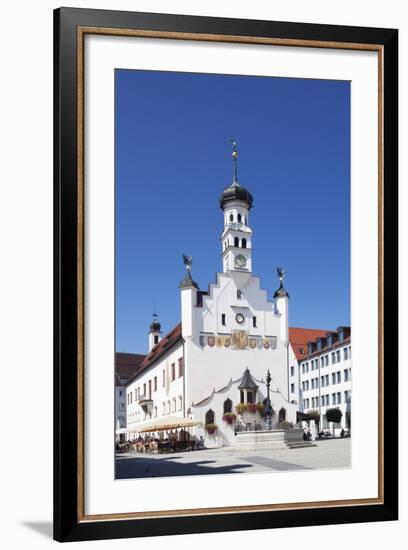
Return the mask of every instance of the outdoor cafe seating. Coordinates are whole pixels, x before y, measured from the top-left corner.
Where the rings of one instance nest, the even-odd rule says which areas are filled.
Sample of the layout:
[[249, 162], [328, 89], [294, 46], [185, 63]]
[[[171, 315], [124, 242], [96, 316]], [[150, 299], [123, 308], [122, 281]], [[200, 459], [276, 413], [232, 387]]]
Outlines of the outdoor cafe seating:
[[179, 452], [196, 450], [203, 447], [203, 443], [189, 433], [189, 428], [197, 425], [201, 423], [189, 419], [173, 416], [167, 416], [160, 419], [154, 419], [144, 423], [134, 429], [138, 436], [136, 439], [126, 442], [126, 446], [119, 444], [118, 452], [125, 452], [134, 451], [138, 453], [153, 454], [158, 454]]

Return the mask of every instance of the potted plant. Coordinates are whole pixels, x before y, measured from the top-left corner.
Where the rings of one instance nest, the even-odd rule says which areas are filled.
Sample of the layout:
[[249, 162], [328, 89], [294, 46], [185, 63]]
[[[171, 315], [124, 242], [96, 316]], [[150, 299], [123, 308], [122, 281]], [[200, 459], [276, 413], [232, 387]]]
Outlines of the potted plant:
[[262, 415], [265, 407], [263, 403], [240, 403], [235, 406], [237, 414], [242, 414], [243, 412], [258, 413]]
[[230, 425], [231, 425], [235, 422], [236, 418], [236, 414], [231, 412], [226, 412], [228, 413], [224, 413], [223, 418], [222, 416], [223, 421]]
[[342, 415], [342, 411], [338, 408], [331, 408], [326, 410], [326, 418], [328, 422], [332, 422], [332, 425], [333, 437], [335, 436], [334, 423], [340, 423], [341, 421]]
[[217, 428], [217, 425], [214, 423], [208, 423], [210, 424], [206, 424], [205, 427], [206, 432], [210, 435], [212, 435], [216, 432]]

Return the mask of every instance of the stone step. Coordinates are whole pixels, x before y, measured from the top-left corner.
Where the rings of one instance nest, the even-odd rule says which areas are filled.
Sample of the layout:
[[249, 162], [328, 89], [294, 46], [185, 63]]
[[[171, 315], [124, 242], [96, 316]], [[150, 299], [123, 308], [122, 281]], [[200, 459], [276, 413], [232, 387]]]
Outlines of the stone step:
[[317, 447], [317, 445], [315, 443], [305, 442], [297, 443], [287, 443], [287, 447], [290, 449], [297, 448], [313, 447]]

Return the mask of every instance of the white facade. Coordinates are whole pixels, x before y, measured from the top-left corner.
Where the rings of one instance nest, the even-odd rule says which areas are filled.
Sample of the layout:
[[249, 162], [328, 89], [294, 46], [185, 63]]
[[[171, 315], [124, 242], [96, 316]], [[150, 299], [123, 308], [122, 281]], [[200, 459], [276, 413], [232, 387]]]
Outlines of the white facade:
[[128, 384], [126, 389], [127, 415], [127, 427], [130, 434], [137, 434], [137, 425], [152, 418], [158, 418], [169, 414], [183, 416], [185, 412], [184, 403], [183, 350], [183, 345], [180, 340], [169, 352], [163, 354], [157, 362], [145, 370]]
[[[191, 276], [191, 258], [184, 257], [188, 272], [180, 285], [181, 301], [181, 327], [177, 327], [152, 347], [138, 374], [127, 384], [127, 424], [130, 437], [137, 433], [137, 425], [147, 419], [172, 414], [188, 417], [202, 423], [193, 430], [197, 437], [203, 436], [207, 446], [234, 445], [235, 428], [264, 427], [264, 417], [259, 412], [243, 411], [237, 413], [236, 406], [243, 402], [249, 410], [256, 406], [261, 410], [267, 391], [265, 380], [269, 369], [272, 378], [270, 398], [273, 409], [272, 426], [276, 427], [282, 419], [295, 424], [297, 406], [289, 401], [288, 363], [290, 350], [288, 333], [289, 297], [283, 286], [283, 273], [280, 287], [275, 294], [276, 301], [268, 300], [266, 289], [262, 289], [259, 278], [252, 274], [252, 231], [249, 225], [249, 214], [252, 204], [252, 195], [237, 183], [235, 170], [234, 182], [223, 191], [220, 201], [223, 212], [223, 226], [221, 234], [222, 256], [222, 272], [218, 273], [206, 292], [200, 291]], [[222, 419], [226, 411], [237, 415], [236, 422], [231, 425]], [[216, 432], [212, 434], [204, 427], [216, 423]]]
[[343, 412], [340, 424], [335, 426], [336, 436], [341, 429], [351, 429], [351, 395], [352, 391], [351, 370], [351, 343], [349, 327], [341, 327], [335, 332], [329, 332], [325, 338], [319, 338], [314, 342], [309, 343], [309, 348], [307, 356], [299, 362], [299, 381], [298, 392], [301, 408], [306, 414], [312, 411], [318, 411], [321, 419], [320, 428], [332, 430], [332, 424], [327, 422], [325, 414], [328, 408], [338, 408]]
[[301, 383], [299, 373], [299, 363], [293, 348], [291, 344], [289, 347], [289, 356], [288, 363], [289, 367], [288, 372], [288, 389], [289, 399], [292, 403], [297, 405], [297, 410], [302, 410], [302, 405], [300, 402], [300, 385]]

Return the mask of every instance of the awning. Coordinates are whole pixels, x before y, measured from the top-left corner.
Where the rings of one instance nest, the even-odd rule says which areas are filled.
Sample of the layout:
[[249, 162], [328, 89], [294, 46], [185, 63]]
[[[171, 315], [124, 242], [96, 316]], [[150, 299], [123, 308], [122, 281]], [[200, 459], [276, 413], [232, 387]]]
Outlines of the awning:
[[128, 432], [139, 432], [137, 433], [166, 431], [174, 429], [197, 426], [202, 422], [191, 420], [186, 418], [175, 416], [168, 415], [158, 418], [152, 419], [147, 422], [142, 423], [138, 425], [128, 428]]

